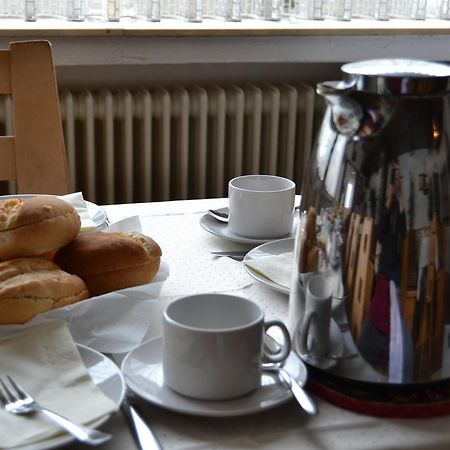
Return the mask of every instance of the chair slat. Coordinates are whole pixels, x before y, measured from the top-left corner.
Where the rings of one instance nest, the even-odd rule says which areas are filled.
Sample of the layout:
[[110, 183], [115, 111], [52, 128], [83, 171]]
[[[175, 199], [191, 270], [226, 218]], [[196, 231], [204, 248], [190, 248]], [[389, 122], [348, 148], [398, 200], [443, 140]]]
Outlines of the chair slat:
[[43, 41], [29, 41], [10, 44], [11, 81], [13, 104], [13, 117], [14, 121], [17, 180], [18, 189], [20, 193], [34, 193], [65, 194], [70, 192], [69, 176], [65, 151], [58, 93], [54, 68], [52, 60], [50, 43]]
[[11, 85], [10, 64], [10, 52], [7, 50], [0, 50], [0, 95], [7, 94], [11, 94]]
[[2, 136], [0, 139], [0, 180], [14, 180], [17, 178], [16, 173], [15, 148], [14, 150], [14, 138], [9, 136]]

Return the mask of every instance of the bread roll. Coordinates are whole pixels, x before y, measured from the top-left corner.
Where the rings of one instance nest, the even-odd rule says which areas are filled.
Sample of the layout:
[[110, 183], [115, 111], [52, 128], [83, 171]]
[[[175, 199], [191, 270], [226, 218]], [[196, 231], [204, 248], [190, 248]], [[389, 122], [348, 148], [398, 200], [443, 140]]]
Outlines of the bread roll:
[[91, 296], [94, 296], [121, 289], [148, 283], [153, 280], [160, 267], [161, 250], [158, 244], [149, 237], [137, 232], [122, 232], [110, 233], [97, 231], [79, 235], [73, 242], [56, 252], [54, 260], [63, 270], [77, 275], [85, 281]]
[[16, 198], [5, 200], [0, 203], [0, 260], [6, 260], [21, 257], [42, 255], [53, 251], [69, 243], [79, 234], [81, 224], [79, 216], [72, 206], [60, 198], [53, 196], [37, 196], [28, 198]]
[[20, 258], [3, 262], [0, 262], [0, 324], [16, 324], [25, 323], [39, 313], [45, 312], [52, 309], [74, 303], [89, 297], [88, 291], [84, 282], [78, 277], [64, 272], [56, 265], [47, 259], [36, 257]]

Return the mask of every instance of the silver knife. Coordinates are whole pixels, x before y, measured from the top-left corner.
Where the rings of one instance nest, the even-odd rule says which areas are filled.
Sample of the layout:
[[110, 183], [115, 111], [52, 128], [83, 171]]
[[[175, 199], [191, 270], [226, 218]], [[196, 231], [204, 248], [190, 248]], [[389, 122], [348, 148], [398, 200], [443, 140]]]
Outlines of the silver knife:
[[132, 429], [134, 439], [140, 450], [163, 450], [163, 447], [154, 433], [141, 417], [133, 406], [129, 402], [126, 397], [125, 397], [122, 403], [121, 408], [122, 411]]
[[[132, 393], [127, 386], [125, 386], [126, 392], [121, 405], [121, 410], [131, 429], [135, 442], [140, 450], [163, 450], [163, 448], [157, 437], [150, 427], [142, 418], [136, 410], [131, 404], [127, 397]], [[106, 356], [119, 366], [113, 354], [105, 353]]]
[[218, 256], [229, 257], [238, 261], [242, 261], [249, 250], [240, 250], [238, 251], [211, 251], [210, 253], [216, 256]]

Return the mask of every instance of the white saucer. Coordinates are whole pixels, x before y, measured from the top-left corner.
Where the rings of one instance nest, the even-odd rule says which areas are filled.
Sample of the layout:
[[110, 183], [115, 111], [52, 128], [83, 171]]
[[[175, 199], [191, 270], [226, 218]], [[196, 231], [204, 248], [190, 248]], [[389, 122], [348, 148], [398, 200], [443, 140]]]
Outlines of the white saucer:
[[[260, 244], [268, 242], [278, 238], [271, 238], [258, 239], [248, 238], [234, 233], [228, 230], [228, 223], [222, 222], [215, 219], [209, 214], [206, 214], [201, 217], [200, 222], [202, 228], [211, 233], [218, 236], [222, 237], [231, 241], [237, 242], [245, 244]], [[282, 238], [294, 238], [294, 230], [290, 233]], [[294, 225], [293, 229], [295, 229], [295, 219], [294, 221]]]
[[[89, 216], [93, 221], [98, 229], [104, 229], [107, 225], [107, 215], [104, 209], [97, 205], [89, 201], [85, 200], [86, 205]], [[14, 198], [28, 198], [36, 196], [38, 194], [15, 194], [11, 195], [0, 195], [0, 201], [9, 199]], [[43, 193], [38, 195], [44, 195]]]
[[[225, 401], [202, 401], [183, 396], [175, 392], [164, 384], [162, 365], [162, 338], [157, 338], [143, 343], [130, 352], [123, 361], [121, 368], [127, 384], [134, 392], [147, 401], [166, 409], [192, 415], [214, 417], [228, 417], [256, 413], [279, 405], [292, 398], [292, 393], [278, 378], [277, 373], [263, 372], [260, 388], [245, 396]], [[296, 354], [291, 353], [283, 367], [303, 386], [307, 378], [306, 367]]]
[[[81, 358], [96, 386], [119, 407], [123, 400], [126, 391], [124, 379], [118, 366], [108, 358], [97, 351], [83, 345], [77, 344]], [[25, 446], [15, 447], [15, 450], [46, 450], [60, 447], [74, 441], [74, 438], [66, 435], [49, 439]], [[93, 427], [98, 427], [109, 419], [112, 415], [106, 415], [89, 425]]]
[[295, 242], [295, 238], [288, 238], [268, 242], [258, 246], [248, 252], [245, 256], [243, 261], [245, 270], [256, 280], [277, 291], [285, 294], [289, 294], [289, 288], [273, 281], [253, 269], [245, 264], [246, 261], [262, 257], [270, 256], [274, 256], [290, 252], [293, 252]]
[[298, 339], [295, 339], [294, 346], [296, 352], [303, 360], [309, 364], [319, 368], [325, 370], [329, 369], [333, 367], [337, 364], [339, 360], [339, 356], [343, 356], [344, 346], [343, 341], [342, 334], [337, 324], [334, 319], [331, 319], [330, 326], [330, 344], [329, 355], [333, 355], [333, 358], [328, 358], [325, 356], [322, 358], [318, 358], [312, 357], [306, 354], [302, 354], [299, 348]]

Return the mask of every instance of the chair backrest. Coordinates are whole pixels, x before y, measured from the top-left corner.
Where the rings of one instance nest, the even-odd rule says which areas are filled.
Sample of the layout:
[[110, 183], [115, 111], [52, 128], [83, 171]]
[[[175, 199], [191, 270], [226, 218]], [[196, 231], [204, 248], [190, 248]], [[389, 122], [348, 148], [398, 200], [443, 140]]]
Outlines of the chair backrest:
[[0, 136], [0, 180], [15, 180], [17, 193], [45, 193], [62, 195], [70, 192], [70, 183], [66, 156], [57, 85], [50, 42], [45, 41], [12, 42], [8, 50], [0, 50], [0, 94], [11, 95], [12, 113], [14, 136]]

